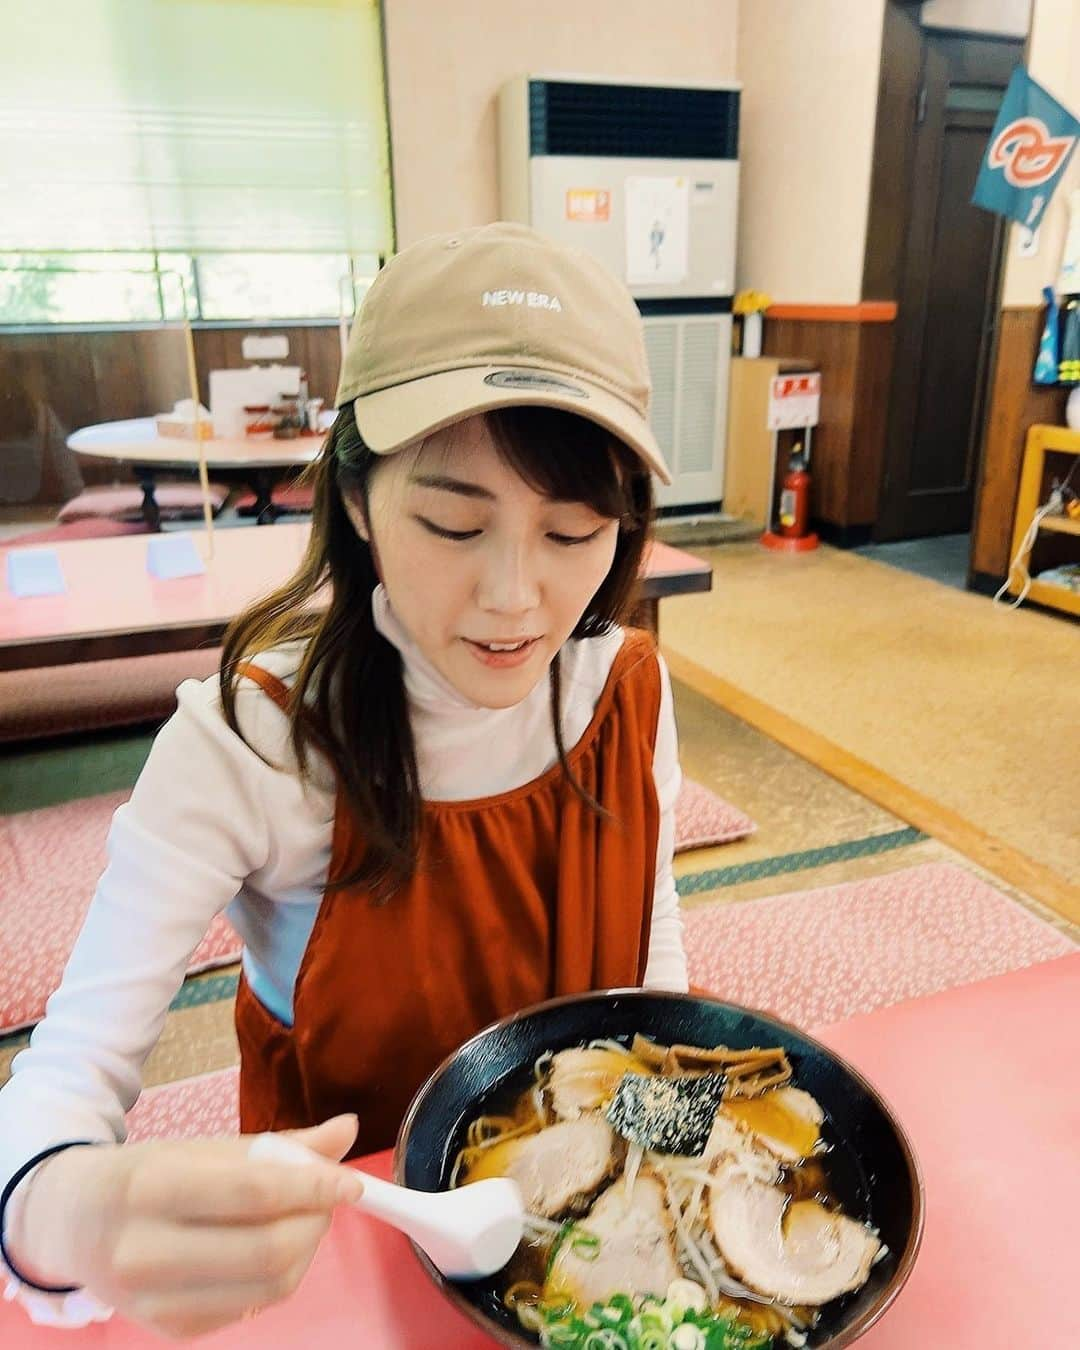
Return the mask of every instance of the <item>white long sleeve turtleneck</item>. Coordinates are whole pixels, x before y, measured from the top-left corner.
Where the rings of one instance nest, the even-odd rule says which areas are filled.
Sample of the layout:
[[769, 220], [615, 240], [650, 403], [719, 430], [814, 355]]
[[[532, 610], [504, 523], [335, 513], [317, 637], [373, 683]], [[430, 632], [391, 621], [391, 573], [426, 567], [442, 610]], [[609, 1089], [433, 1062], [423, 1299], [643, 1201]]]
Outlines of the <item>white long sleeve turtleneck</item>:
[[[116, 811], [108, 838], [108, 862], [62, 980], [26, 1050], [14, 1058], [11, 1081], [0, 1091], [0, 1188], [28, 1158], [55, 1143], [73, 1139], [121, 1140], [125, 1114], [139, 1094], [143, 1062], [156, 1042], [194, 950], [214, 916], [224, 910], [244, 940], [244, 966], [253, 989], [274, 1014], [291, 1023], [293, 981], [320, 901], [330, 860], [334, 802], [333, 779], [326, 765], [316, 767], [315, 782], [303, 782], [295, 768], [284, 715], [255, 684], [242, 682], [236, 708], [249, 745], [228, 728], [222, 716], [218, 677], [179, 686], [177, 710], [157, 737], [130, 800]], [[430, 800], [465, 800], [495, 795], [532, 781], [557, 761], [546, 679], [519, 704], [498, 711], [471, 705], [427, 662], [396, 620], [381, 586], [372, 597], [376, 628], [400, 650], [423, 797]], [[670, 680], [661, 660], [662, 695], [654, 763], [661, 818], [646, 986], [686, 990], [686, 966], [673, 872], [674, 806], [681, 782]], [[563, 736], [568, 749], [585, 733], [624, 635], [617, 629], [605, 637], [567, 643], [563, 650]], [[259, 656], [259, 664], [289, 684], [302, 649], [293, 644]]]

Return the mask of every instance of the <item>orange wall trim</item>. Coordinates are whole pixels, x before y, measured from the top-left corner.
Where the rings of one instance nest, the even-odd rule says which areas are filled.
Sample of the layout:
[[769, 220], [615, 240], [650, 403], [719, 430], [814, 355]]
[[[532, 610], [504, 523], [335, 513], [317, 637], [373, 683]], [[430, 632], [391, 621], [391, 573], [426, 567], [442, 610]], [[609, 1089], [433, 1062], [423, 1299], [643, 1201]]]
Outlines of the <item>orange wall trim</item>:
[[864, 301], [851, 305], [807, 304], [771, 304], [765, 312], [765, 318], [817, 322], [883, 323], [893, 322], [897, 314], [897, 302], [881, 301]]

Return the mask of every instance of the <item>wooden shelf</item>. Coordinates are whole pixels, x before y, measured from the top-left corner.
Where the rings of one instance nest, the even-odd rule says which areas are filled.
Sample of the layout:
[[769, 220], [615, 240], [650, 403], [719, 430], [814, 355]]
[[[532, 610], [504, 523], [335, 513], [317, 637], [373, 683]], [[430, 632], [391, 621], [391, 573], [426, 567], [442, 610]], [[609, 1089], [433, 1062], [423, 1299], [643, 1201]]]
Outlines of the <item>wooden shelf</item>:
[[1027, 598], [1037, 603], [1075, 615], [1080, 617], [1080, 593], [1074, 592], [1065, 587], [1043, 582], [1036, 579], [1032, 581]]
[[[1044, 467], [1047, 454], [1080, 455], [1080, 432], [1066, 428], [1046, 425], [1035, 425], [1029, 428], [1026, 438], [1020, 486], [1015, 510], [1012, 549], [1012, 558], [1020, 556], [1027, 531], [1040, 503], [1044, 490]], [[1065, 587], [1033, 579], [1026, 596], [1034, 602], [1076, 616], [1080, 616], [1080, 594]], [[1040, 523], [1040, 530], [1080, 537], [1080, 521], [1074, 521], [1064, 516], [1045, 516]], [[1019, 593], [1021, 582], [1010, 573], [1009, 592], [1015, 595]], [[1026, 566], [1030, 566], [1030, 551], [1018, 559]]]
[[1080, 519], [1073, 519], [1063, 516], [1046, 516], [1040, 523], [1039, 529], [1043, 530], [1080, 536]]

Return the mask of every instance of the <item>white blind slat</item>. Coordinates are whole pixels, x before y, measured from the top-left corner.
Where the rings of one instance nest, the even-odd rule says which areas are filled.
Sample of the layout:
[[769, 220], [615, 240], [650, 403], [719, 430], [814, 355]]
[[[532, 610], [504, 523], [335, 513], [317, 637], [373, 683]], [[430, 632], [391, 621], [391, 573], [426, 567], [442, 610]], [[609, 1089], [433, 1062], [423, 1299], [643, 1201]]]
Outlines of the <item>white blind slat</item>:
[[123, 0], [6, 0], [8, 41], [0, 51], [0, 251], [151, 249], [186, 251], [318, 251], [384, 253], [392, 250], [390, 192], [378, 9], [372, 0]]

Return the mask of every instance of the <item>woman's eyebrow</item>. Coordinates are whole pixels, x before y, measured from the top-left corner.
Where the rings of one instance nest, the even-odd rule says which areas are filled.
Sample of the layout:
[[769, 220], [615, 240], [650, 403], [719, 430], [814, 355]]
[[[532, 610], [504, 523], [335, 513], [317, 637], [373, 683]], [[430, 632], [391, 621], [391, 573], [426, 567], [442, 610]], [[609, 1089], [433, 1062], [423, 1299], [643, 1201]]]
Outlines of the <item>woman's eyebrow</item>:
[[409, 480], [416, 485], [450, 492], [467, 497], [491, 501], [497, 500], [495, 494], [477, 484], [445, 475], [412, 475]]

